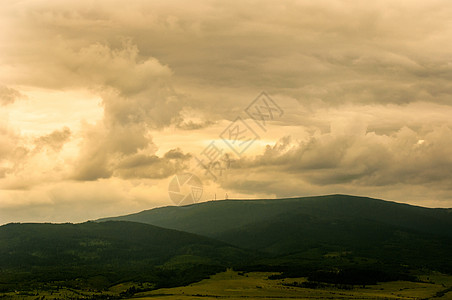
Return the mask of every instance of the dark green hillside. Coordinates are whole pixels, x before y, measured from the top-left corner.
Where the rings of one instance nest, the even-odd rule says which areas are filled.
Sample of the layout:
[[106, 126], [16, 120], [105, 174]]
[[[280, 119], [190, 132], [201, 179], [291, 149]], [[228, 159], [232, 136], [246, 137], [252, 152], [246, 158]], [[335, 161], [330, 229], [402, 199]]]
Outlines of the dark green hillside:
[[[126, 222], [109, 222], [101, 223], [89, 222], [81, 224], [9, 224], [0, 227], [0, 287], [4, 290], [17, 289], [17, 284], [29, 287], [45, 282], [75, 280], [75, 285], [82, 284], [88, 285], [95, 278], [101, 277], [100, 281], [106, 286], [123, 281], [148, 281], [163, 286], [178, 285], [182, 282], [191, 282], [200, 279], [248, 256], [245, 252], [220, 242], [201, 236], [140, 223]], [[175, 266], [171, 261], [178, 261]], [[185, 277], [181, 279], [183, 271]]]
[[166, 207], [153, 209], [130, 215], [103, 219], [98, 221], [113, 220], [123, 220], [139, 222], [195, 233], [212, 237], [219, 237], [225, 232], [260, 222], [265, 222], [273, 220], [284, 220], [287, 214], [297, 213], [313, 217], [340, 219], [353, 219], [358, 218], [376, 221], [382, 223], [432, 234], [452, 237], [452, 217], [451, 210], [445, 209], [432, 209], [370, 198], [342, 195], [331, 195], [327, 196], [279, 199], [259, 200], [232, 200], [214, 201], [179, 207]]
[[320, 266], [330, 267], [351, 266], [356, 265], [363, 266], [363, 262], [388, 266], [433, 269], [452, 273], [452, 215], [448, 209], [433, 209], [362, 197], [339, 195], [330, 196], [266, 200], [232, 200], [203, 203], [181, 207], [167, 207], [150, 210], [127, 216], [111, 218], [107, 220], [132, 220], [177, 229], [208, 236], [241, 247], [256, 250], [266, 253], [272, 257], [262, 261], [262, 265], [301, 265], [316, 268]]
[[452, 215], [450, 209], [431, 209], [360, 197], [333, 195], [321, 197], [244, 201], [236, 200], [202, 203], [188, 206], [159, 208], [128, 216], [108, 219], [117, 221], [89, 222], [80, 224], [11, 224], [0, 226], [0, 291], [31, 290], [35, 289], [56, 291], [63, 287], [89, 292], [93, 289], [99, 295], [106, 289], [119, 283], [132, 282], [137, 285], [121, 296], [129, 297], [141, 289], [184, 285], [207, 277], [228, 267], [248, 271], [254, 270], [285, 272], [280, 277], [305, 276], [312, 282], [325, 282], [333, 284], [368, 284], [387, 280], [415, 279], [414, 275], [434, 270], [452, 274]]

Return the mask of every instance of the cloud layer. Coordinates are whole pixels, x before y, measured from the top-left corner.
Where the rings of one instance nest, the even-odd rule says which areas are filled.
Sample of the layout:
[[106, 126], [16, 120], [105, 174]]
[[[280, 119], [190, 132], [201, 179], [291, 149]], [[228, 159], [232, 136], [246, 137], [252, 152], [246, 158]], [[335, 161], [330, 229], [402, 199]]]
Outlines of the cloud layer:
[[[452, 4], [447, 0], [362, 3], [358, 1], [238, 1], [201, 0], [189, 4], [178, 1], [129, 1], [126, 7], [122, 1], [40, 1], [10, 1], [0, 8], [0, 194], [0, 223], [24, 220], [54, 220], [63, 215], [69, 220], [81, 221], [87, 218], [104, 215], [100, 210], [109, 206], [108, 212], [115, 213], [170, 204], [166, 189], [172, 175], [182, 172], [194, 172], [205, 181], [206, 198], [228, 192], [230, 197], [294, 196], [342, 192], [372, 196], [429, 206], [452, 206], [451, 176], [452, 164], [452, 26], [450, 22]], [[194, 160], [214, 140], [221, 144], [220, 133], [240, 115], [251, 127], [256, 125], [243, 111], [262, 90], [266, 90], [284, 111], [284, 116], [270, 122], [266, 132], [255, 126], [260, 139], [240, 157], [222, 144], [230, 160], [230, 169], [216, 181], [211, 180]], [[53, 110], [44, 109], [56, 93], [63, 95]], [[91, 117], [100, 103], [102, 114], [97, 118]], [[82, 115], [75, 125], [67, 119]], [[88, 214], [95, 207], [99, 213]]]

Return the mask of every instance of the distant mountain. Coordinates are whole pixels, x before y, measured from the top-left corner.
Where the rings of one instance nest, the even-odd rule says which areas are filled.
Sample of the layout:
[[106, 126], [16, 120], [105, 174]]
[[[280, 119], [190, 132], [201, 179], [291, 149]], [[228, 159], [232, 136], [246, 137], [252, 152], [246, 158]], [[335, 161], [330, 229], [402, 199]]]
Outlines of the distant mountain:
[[98, 220], [126, 220], [156, 225], [163, 227], [181, 230], [206, 236], [241, 247], [262, 251], [277, 257], [278, 263], [285, 261], [289, 264], [304, 263], [308, 259], [325, 262], [325, 255], [347, 254], [356, 257], [361, 257], [398, 265], [405, 264], [418, 267], [428, 267], [452, 272], [452, 214], [450, 209], [433, 209], [369, 198], [341, 195], [264, 200], [233, 200], [208, 202], [185, 206], [157, 208], [130, 215]]
[[87, 283], [94, 278], [100, 279], [108, 286], [115, 282], [139, 280], [155, 282], [165, 286], [170, 286], [174, 283], [195, 281], [248, 257], [247, 253], [224, 243], [209, 238], [174, 230], [161, 228], [147, 224], [128, 222], [106, 222], [102, 223], [89, 222], [81, 224], [12, 224], [0, 226], [0, 291], [20, 282], [28, 287], [32, 282], [75, 281]]
[[368, 284], [387, 280], [415, 279], [415, 275], [435, 270], [452, 274], [452, 211], [448, 209], [430, 209], [374, 199], [341, 195], [330, 196], [265, 200], [233, 200], [202, 203], [180, 207], [169, 207], [154, 209], [131, 215], [78, 224], [11, 224], [0, 226], [0, 292], [7, 291], [40, 289], [57, 291], [62, 287], [90, 292], [93, 288], [99, 296], [108, 288], [121, 283], [138, 283], [120, 296], [127, 297], [143, 289], [185, 285], [230, 267], [245, 271], [282, 271], [281, 277], [307, 277], [310, 281], [340, 284]]
[[369, 198], [343, 195], [330, 195], [328, 196], [259, 200], [227, 200], [206, 202], [184, 206], [172, 206], [152, 209], [129, 215], [101, 219], [97, 221], [119, 220], [139, 222], [198, 234], [217, 238], [235, 230], [260, 223], [267, 223], [277, 221], [283, 221], [296, 215], [299, 216], [299, 222], [303, 223], [303, 216], [320, 219], [345, 220], [362, 219], [434, 235], [452, 237], [452, 209], [428, 208]]

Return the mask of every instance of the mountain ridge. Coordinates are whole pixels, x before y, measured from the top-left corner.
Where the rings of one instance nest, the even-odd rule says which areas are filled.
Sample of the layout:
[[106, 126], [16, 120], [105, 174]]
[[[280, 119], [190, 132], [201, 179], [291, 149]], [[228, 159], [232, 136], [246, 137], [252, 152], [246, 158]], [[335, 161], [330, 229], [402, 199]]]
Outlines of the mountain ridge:
[[179, 207], [163, 207], [131, 215], [76, 224], [68, 223], [11, 223], [0, 227], [0, 291], [15, 291], [18, 282], [26, 289], [34, 287], [55, 289], [54, 282], [60, 282], [69, 288], [96, 289], [100, 291], [123, 282], [143, 283], [151, 289], [189, 284], [230, 267], [245, 272], [253, 271], [280, 272], [282, 277], [308, 277], [315, 281], [354, 284], [373, 284], [380, 281], [415, 279], [415, 275], [437, 270], [452, 275], [452, 216], [450, 209], [431, 209], [364, 197], [341, 195], [328, 195], [320, 197], [274, 199], [213, 201]]
[[[309, 260], [314, 260], [321, 265], [325, 255], [329, 253], [350, 253], [354, 257], [363, 257], [389, 265], [405, 264], [418, 268], [426, 266], [452, 273], [452, 259], [448, 253], [452, 253], [452, 215], [449, 209], [429, 208], [365, 197], [342, 195], [338, 194], [314, 197], [250, 200], [228, 200], [207, 202], [180, 207], [169, 207], [159, 208], [107, 220], [125, 220], [146, 223], [207, 236], [241, 248], [258, 251], [278, 258], [274, 260], [267, 259], [264, 264], [302, 264]], [[331, 265], [338, 263], [330, 260]], [[347, 259], [347, 264], [354, 263]]]
[[[269, 218], [274, 218], [283, 213], [298, 211], [304, 211], [317, 216], [328, 215], [336, 218], [358, 216], [392, 225], [402, 226], [408, 229], [413, 229], [432, 234], [444, 234], [441, 230], [448, 225], [452, 228], [452, 209], [440, 208], [430, 208], [366, 197], [333, 194], [323, 196], [280, 198], [282, 199], [223, 200], [211, 201], [181, 206], [169, 206], [156, 208], [118, 217], [102, 218], [95, 221], [118, 220], [124, 220], [145, 223], [214, 237], [218, 232], [218, 222], [223, 226], [221, 230], [228, 230], [248, 224], [254, 221], [263, 221]], [[452, 237], [452, 229], [444, 232], [447, 236]], [[423, 218], [424, 224], [418, 225], [419, 218]], [[231, 214], [244, 216], [241, 218], [233, 218]], [[206, 226], [206, 220], [210, 220], [207, 225], [213, 226]], [[234, 206], [241, 208], [234, 210]], [[254, 213], [251, 209], [255, 209]]]

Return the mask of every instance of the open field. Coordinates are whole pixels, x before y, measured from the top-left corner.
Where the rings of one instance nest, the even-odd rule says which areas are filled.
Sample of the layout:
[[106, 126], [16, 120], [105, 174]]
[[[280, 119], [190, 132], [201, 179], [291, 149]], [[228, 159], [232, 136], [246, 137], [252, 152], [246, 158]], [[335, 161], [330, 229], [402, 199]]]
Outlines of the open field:
[[156, 290], [134, 295], [142, 299], [188, 299], [242, 299], [247, 298], [254, 299], [432, 299], [452, 299], [452, 290], [440, 297], [435, 297], [452, 286], [452, 277], [440, 274], [435, 274], [420, 277], [421, 282], [414, 282], [398, 281], [366, 286], [355, 286], [350, 290], [337, 288], [332, 285], [314, 289], [291, 286], [295, 283], [305, 282], [306, 278], [298, 278], [274, 280], [269, 280], [268, 276], [274, 273], [255, 272], [242, 274], [229, 270], [226, 272], [217, 274], [208, 279], [183, 287]]
[[[325, 284], [315, 288], [299, 287], [306, 282], [306, 278], [291, 278], [272, 280], [267, 277], [277, 273], [259, 272], [244, 273], [228, 270], [228, 271], [214, 275], [207, 279], [183, 287], [165, 288], [135, 294], [132, 299], [163, 299], [172, 300], [179, 299], [186, 300], [203, 299], [207, 300], [214, 299], [345, 299], [452, 299], [452, 276], [435, 273], [418, 277], [420, 282], [397, 281], [382, 283], [376, 285], [358, 286], [343, 285], [339, 286]], [[130, 288], [153, 288], [148, 285], [138, 284], [130, 282], [116, 285], [102, 291], [69, 289], [65, 288], [40, 291], [17, 292], [0, 294], [0, 299], [42, 300], [47, 299], [117, 299], [125, 297], [119, 294]]]

